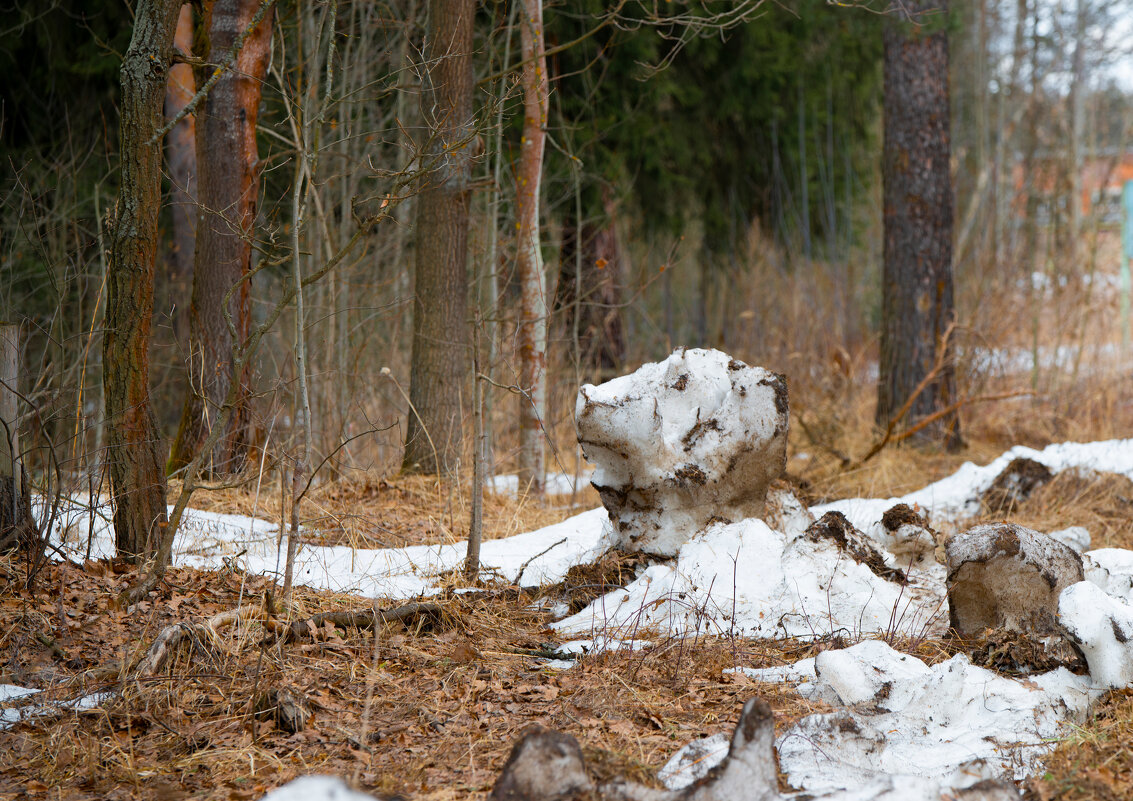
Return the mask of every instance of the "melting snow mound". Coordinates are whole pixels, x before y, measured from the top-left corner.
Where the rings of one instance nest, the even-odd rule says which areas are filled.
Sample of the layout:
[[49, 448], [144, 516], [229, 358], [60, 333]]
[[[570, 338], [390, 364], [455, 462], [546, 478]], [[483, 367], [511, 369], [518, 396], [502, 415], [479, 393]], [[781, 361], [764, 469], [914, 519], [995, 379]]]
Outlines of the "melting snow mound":
[[[1100, 694], [1087, 677], [1074, 675], [1063, 668], [1018, 681], [972, 665], [964, 654], [930, 667], [911, 655], [900, 653], [879, 640], [867, 640], [847, 649], [823, 652], [813, 661], [818, 683], [810, 693], [823, 696], [844, 707], [834, 712], [807, 716], [777, 738], [780, 767], [792, 785], [815, 793], [868, 787], [887, 777], [909, 781], [927, 790], [909, 798], [935, 797], [940, 788], [967, 788], [987, 779], [1021, 779], [1038, 769], [1040, 758], [1051, 749], [1063, 720], [1083, 721], [1090, 701]], [[678, 772], [682, 762], [675, 756], [668, 776], [687, 778], [691, 772]], [[697, 771], [706, 771], [712, 764], [712, 756], [698, 762]], [[745, 673], [762, 681], [767, 671], [743, 669]], [[801, 677], [809, 673], [809, 665], [796, 671]]]
[[597, 386], [585, 384], [579, 391], [575, 412], [579, 441], [587, 460], [597, 466], [592, 480], [614, 525], [613, 545], [622, 549], [671, 556], [695, 533], [713, 521], [734, 521], [763, 515], [768, 486], [785, 470], [788, 417], [787, 389], [784, 377], [737, 361], [719, 350], [678, 349], [664, 362], [646, 364], [635, 372]]

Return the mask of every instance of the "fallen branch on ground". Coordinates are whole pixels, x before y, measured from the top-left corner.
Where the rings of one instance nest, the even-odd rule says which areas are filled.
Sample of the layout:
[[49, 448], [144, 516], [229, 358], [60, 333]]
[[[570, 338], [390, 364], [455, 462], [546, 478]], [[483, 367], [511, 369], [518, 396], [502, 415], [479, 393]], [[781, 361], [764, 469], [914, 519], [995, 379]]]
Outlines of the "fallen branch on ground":
[[928, 426], [970, 404], [996, 401], [1031, 395], [1031, 391], [1013, 391], [997, 394], [963, 398], [923, 418], [916, 423], [898, 434], [893, 433], [896, 420], [891, 421], [884, 435], [864, 456], [848, 465], [845, 469], [855, 469], [863, 465], [883, 450], [886, 445], [902, 441], [915, 435]]
[[169, 662], [179, 645], [187, 639], [204, 637], [211, 638], [215, 637], [218, 629], [231, 625], [242, 619], [260, 613], [260, 608], [251, 606], [244, 606], [236, 609], [216, 614], [201, 623], [179, 623], [168, 626], [159, 633], [137, 666], [135, 673], [136, 678], [144, 678], [154, 676]]
[[298, 620], [284, 625], [278, 639], [281, 644], [312, 635], [328, 623], [336, 627], [365, 629], [372, 629], [377, 622], [405, 621], [411, 618], [440, 615], [442, 607], [438, 604], [413, 602], [388, 610], [384, 610], [371, 607], [324, 612], [302, 620]]

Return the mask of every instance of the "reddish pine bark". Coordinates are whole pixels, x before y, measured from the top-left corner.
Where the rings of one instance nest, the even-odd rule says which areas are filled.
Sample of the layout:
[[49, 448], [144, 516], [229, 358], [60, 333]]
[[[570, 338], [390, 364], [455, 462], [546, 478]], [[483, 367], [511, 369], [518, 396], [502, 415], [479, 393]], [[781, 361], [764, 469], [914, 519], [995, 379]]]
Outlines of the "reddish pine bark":
[[122, 160], [118, 201], [109, 224], [109, 254], [103, 348], [103, 376], [108, 446], [106, 455], [113, 503], [116, 544], [119, 555], [133, 562], [153, 551], [166, 518], [163, 446], [151, 408], [148, 383], [149, 366], [148, 351], [151, 324], [158, 221], [161, 198], [162, 143], [156, 136], [164, 123], [163, 102], [181, 0], [140, 0], [136, 6], [134, 31], [121, 68], [120, 145]]
[[[197, 114], [196, 131], [199, 218], [194, 257], [194, 276], [190, 315], [189, 387], [169, 464], [170, 471], [183, 467], [200, 451], [232, 388], [237, 383], [229, 424], [204, 464], [204, 475], [222, 475], [238, 471], [243, 465], [249, 443], [248, 370], [236, 375], [235, 353], [247, 340], [250, 322], [250, 285], [244, 278], [251, 270], [252, 245], [259, 190], [259, 167], [256, 132], [262, 85], [270, 56], [272, 22], [270, 11], [244, 42], [234, 64], [213, 86]], [[197, 77], [202, 83], [250, 24], [261, 3], [256, 0], [217, 0], [205, 5], [202, 26], [208, 33], [208, 64]]]
[[[196, 202], [196, 167], [195, 116], [189, 113], [167, 135], [165, 146], [169, 181], [172, 228], [167, 283], [171, 296], [177, 307], [173, 317], [173, 325], [178, 345], [183, 348], [188, 342], [189, 319], [181, 300], [190, 293], [197, 214]], [[176, 63], [171, 67], [165, 95], [165, 113], [167, 119], [173, 119], [184, 109], [196, 92], [192, 67], [184, 63]], [[174, 40], [175, 49], [185, 54], [192, 54], [193, 22], [191, 5], [186, 4], [181, 7]]]
[[[956, 401], [955, 372], [943, 338], [954, 319], [952, 263], [953, 193], [950, 172], [949, 45], [943, 24], [947, 14], [947, 0], [920, 0], [909, 7], [921, 25], [891, 23], [884, 33], [884, 125], [883, 180], [884, 225], [882, 317], [877, 423], [886, 427], [939, 362], [944, 365], [913, 402], [901, 425], [906, 427]], [[959, 417], [953, 412], [922, 431], [921, 437], [942, 441], [950, 447], [960, 444]]]
[[461, 451], [461, 391], [467, 377], [467, 250], [469, 198], [474, 129], [472, 115], [473, 80], [471, 55], [475, 3], [470, 0], [430, 0], [425, 48], [425, 66], [421, 96], [421, 110], [429, 135], [421, 160], [430, 170], [417, 197], [414, 329], [411, 362], [410, 401], [403, 468], [404, 472], [437, 473], [455, 468]]
[[523, 17], [521, 21], [521, 40], [523, 63], [524, 119], [517, 187], [517, 268], [521, 292], [518, 343], [520, 367], [519, 385], [523, 391], [518, 397], [519, 409], [520, 446], [518, 480], [520, 485], [537, 494], [542, 494], [545, 473], [543, 419], [546, 413], [546, 336], [547, 304], [544, 270], [540, 244], [539, 207], [548, 105], [548, 97], [542, 0], [524, 0]]

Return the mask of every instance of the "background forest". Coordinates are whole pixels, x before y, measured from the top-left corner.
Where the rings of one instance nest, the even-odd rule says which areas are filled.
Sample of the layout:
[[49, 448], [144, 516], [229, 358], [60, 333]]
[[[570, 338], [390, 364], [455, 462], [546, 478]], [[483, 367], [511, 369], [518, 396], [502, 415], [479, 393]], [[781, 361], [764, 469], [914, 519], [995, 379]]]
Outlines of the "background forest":
[[[946, 543], [1004, 517], [1049, 534], [1081, 559], [1115, 559], [1109, 600], [1133, 603], [1133, 499], [1130, 278], [1133, 249], [1133, 28], [1128, 0], [913, 0], [897, 4], [819, 0], [191, 0], [0, 0], [0, 457], [0, 797], [248, 799], [312, 772], [332, 773], [367, 791], [439, 801], [484, 797], [525, 724], [538, 723], [580, 739], [592, 777], [659, 783], [657, 771], [680, 745], [721, 731], [750, 697], [768, 699], [761, 725], [782, 732], [836, 708], [771, 673], [874, 635], [897, 663], [915, 656], [927, 672], [965, 661], [984, 700], [984, 668], [1013, 693], [1034, 700], [1031, 668], [1085, 683], [1098, 675], [1080, 650], [1054, 660], [1033, 642], [990, 628], [963, 639], [947, 616]], [[688, 553], [609, 548], [609, 510], [634, 504], [637, 486], [591, 488], [574, 418], [579, 386], [625, 375], [682, 347], [724, 350], [688, 359], [728, 375], [759, 364], [787, 380], [790, 426], [778, 376], [758, 382], [778, 453], [753, 511], [706, 519]], [[1004, 767], [1008, 796], [1127, 799], [1133, 786], [1133, 681], [1123, 674], [1070, 713], [1065, 704], [1034, 732], [1044, 761]], [[708, 429], [753, 454], [748, 432], [688, 401], [684, 452]], [[1035, 750], [995, 712], [971, 738], [1006, 761]], [[922, 626], [909, 614], [913, 566], [935, 572]], [[684, 466], [664, 478], [683, 492], [706, 475]], [[873, 537], [883, 566], [844, 552]], [[602, 604], [632, 616], [627, 637]], [[1128, 647], [1114, 617], [1099, 630]], [[672, 401], [690, 377], [655, 391]], [[777, 790], [805, 789], [781, 770]]]
[[[801, 432], [819, 453], [843, 453], [847, 426], [860, 436], [871, 380], [880, 321], [882, 30], [892, 19], [876, 9], [810, 2], [696, 8], [665, 18], [644, 4], [549, 4], [545, 9], [549, 107], [538, 239], [545, 276], [549, 403], [545, 416], [559, 470], [573, 472], [571, 416], [575, 386], [663, 356], [677, 345], [713, 346], [788, 375]], [[422, 3], [282, 3], [268, 15], [254, 139], [245, 138], [244, 231], [250, 280], [244, 286], [249, 331], [268, 319], [295, 275], [311, 276], [339, 257], [336, 267], [304, 290], [301, 326], [291, 301], [245, 366], [248, 397], [245, 438], [278, 459], [294, 455], [307, 403], [314, 462], [327, 458], [330, 476], [399, 466], [409, 413], [417, 190], [413, 178], [430, 135], [420, 104], [426, 11]], [[1129, 96], [1118, 3], [1096, 0], [1067, 5], [1022, 3], [957, 2], [949, 12], [957, 367], [963, 399], [988, 394], [990, 383], [1028, 373], [1029, 402], [998, 406], [994, 430], [1013, 441], [1039, 441], [1085, 418], [1113, 421], [1115, 396], [1079, 383], [1104, 381], [1101, 358], [1119, 341], [1117, 178], [1128, 168]], [[3, 317], [21, 323], [33, 473], [54, 460], [64, 475], [103, 478], [102, 336], [109, 243], [103, 226], [119, 189], [119, 68], [134, 26], [129, 4], [12, 5], [1, 33], [4, 180], [1, 243]], [[473, 129], [469, 133], [468, 323], [477, 328], [493, 471], [513, 469], [519, 443], [514, 387], [522, 385], [516, 337], [521, 310], [517, 185], [523, 134], [520, 25], [506, 3], [478, 6], [472, 31]], [[198, 158], [188, 116], [167, 137], [149, 355], [153, 406], [162, 443], [176, 443], [169, 467], [182, 468], [193, 454], [186, 397], [192, 397], [193, 231], [209, 221], [209, 210], [195, 206]], [[170, 85], [165, 114], [171, 119], [197, 84], [184, 65], [181, 87]], [[471, 366], [462, 378], [459, 426], [471, 447]], [[200, 79], [203, 35], [198, 8], [196, 36], [178, 46]], [[358, 222], [386, 197], [402, 199], [383, 223], [363, 229]], [[200, 307], [219, 307], [225, 287], [198, 287]], [[307, 397], [301, 399], [296, 332], [302, 330]], [[988, 436], [976, 414], [969, 430]]]

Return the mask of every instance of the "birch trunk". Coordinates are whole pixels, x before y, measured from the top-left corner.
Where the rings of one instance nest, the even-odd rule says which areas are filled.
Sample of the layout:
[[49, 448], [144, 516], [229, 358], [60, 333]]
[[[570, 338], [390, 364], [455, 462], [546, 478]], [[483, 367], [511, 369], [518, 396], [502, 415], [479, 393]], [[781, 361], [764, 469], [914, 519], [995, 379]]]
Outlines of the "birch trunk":
[[544, 271], [540, 243], [539, 205], [548, 105], [548, 96], [543, 24], [542, 0], [522, 0], [521, 41], [523, 64], [524, 116], [517, 190], [517, 268], [521, 291], [518, 339], [521, 392], [519, 396], [520, 451], [518, 478], [519, 488], [542, 496], [545, 473], [543, 420], [546, 412], [546, 345], [547, 303]]

